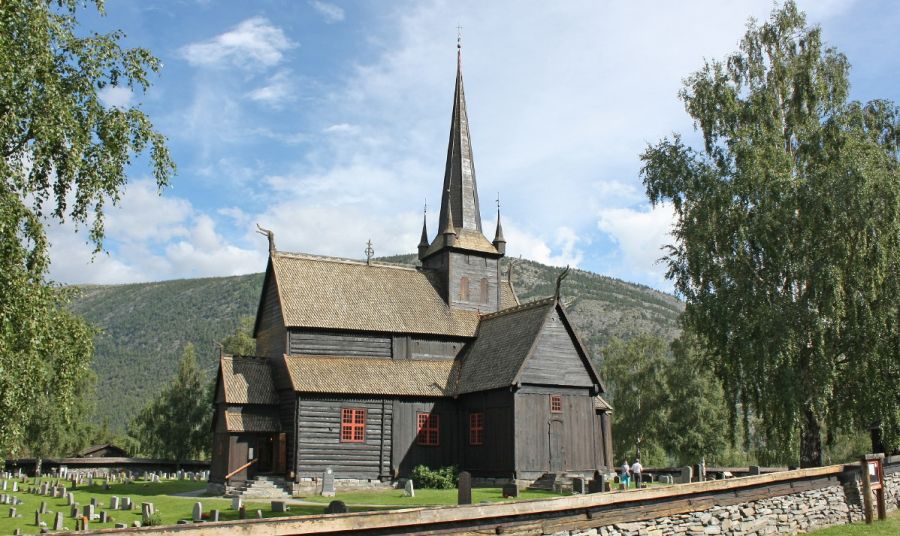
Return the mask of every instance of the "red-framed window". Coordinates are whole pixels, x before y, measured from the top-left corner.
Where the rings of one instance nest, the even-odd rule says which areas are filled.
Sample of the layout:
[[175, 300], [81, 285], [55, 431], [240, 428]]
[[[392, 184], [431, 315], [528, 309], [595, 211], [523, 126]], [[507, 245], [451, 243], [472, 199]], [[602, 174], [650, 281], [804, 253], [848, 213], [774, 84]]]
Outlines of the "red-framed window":
[[550, 395], [550, 409], [551, 413], [563, 413], [562, 399], [561, 395]]
[[358, 443], [365, 442], [366, 410], [359, 408], [343, 408], [341, 412], [341, 433], [340, 438], [341, 442]]
[[439, 415], [428, 413], [417, 413], [417, 444], [425, 446], [439, 446], [440, 442], [439, 419]]
[[483, 445], [484, 441], [484, 412], [469, 413], [469, 444], [475, 446]]

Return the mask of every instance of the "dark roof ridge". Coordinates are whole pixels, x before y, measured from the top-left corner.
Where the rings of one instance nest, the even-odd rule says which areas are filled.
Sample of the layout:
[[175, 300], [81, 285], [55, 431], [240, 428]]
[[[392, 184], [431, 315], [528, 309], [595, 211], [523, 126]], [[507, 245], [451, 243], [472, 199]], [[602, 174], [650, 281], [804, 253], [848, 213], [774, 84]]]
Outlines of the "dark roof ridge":
[[298, 354], [284, 354], [284, 358], [299, 359], [306, 358], [315, 359], [336, 360], [340, 359], [347, 360], [365, 360], [365, 362], [384, 362], [407, 361], [424, 362], [429, 363], [438, 362], [453, 361], [453, 359], [447, 358], [427, 358], [405, 359], [398, 359], [387, 357], [365, 357], [345, 355]]
[[419, 270], [415, 267], [393, 264], [383, 263], [375, 261], [369, 263], [363, 261], [338, 257], [319, 255], [304, 253], [287, 252], [277, 251], [275, 255], [287, 258], [325, 262], [330, 262], [344, 264], [394, 269], [407, 271], [418, 272]]
[[480, 315], [482, 320], [494, 318], [508, 314], [550, 304], [556, 302], [555, 297], [549, 297], [528, 302], [492, 313], [484, 314]]

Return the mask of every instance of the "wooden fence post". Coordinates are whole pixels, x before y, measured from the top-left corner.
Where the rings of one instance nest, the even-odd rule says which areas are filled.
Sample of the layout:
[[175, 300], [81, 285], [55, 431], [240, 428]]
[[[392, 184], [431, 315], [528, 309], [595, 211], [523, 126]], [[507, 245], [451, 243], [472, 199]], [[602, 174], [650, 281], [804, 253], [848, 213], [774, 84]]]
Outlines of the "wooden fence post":
[[863, 456], [860, 460], [860, 466], [863, 489], [863, 506], [865, 521], [866, 524], [872, 524], [873, 520], [872, 490], [868, 467], [868, 461], [867, 456]]

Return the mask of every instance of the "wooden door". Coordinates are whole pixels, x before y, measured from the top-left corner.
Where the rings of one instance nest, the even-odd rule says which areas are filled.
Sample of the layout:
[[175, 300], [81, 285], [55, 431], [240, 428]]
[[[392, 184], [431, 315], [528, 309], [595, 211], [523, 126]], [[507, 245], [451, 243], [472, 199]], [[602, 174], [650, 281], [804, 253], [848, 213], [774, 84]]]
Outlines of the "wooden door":
[[256, 467], [258, 473], [268, 473], [272, 471], [273, 467], [274, 450], [275, 446], [274, 437], [271, 435], [260, 435], [257, 439], [258, 460]]
[[286, 454], [287, 450], [286, 441], [286, 433], [280, 433], [278, 436], [277, 446], [276, 463], [275, 471], [282, 474], [286, 472]]
[[562, 420], [556, 419], [552, 419], [549, 423], [549, 467], [551, 473], [558, 473], [565, 470], [565, 448], [563, 430], [563, 424]]

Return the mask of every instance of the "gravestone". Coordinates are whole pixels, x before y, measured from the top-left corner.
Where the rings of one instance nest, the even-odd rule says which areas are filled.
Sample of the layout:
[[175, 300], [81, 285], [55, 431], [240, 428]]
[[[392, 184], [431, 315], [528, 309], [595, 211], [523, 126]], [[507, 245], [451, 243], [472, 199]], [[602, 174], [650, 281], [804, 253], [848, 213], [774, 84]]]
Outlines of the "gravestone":
[[42, 514], [46, 514], [47, 512], [47, 505], [46, 501], [41, 501], [39, 509], [39, 513]]
[[109, 509], [114, 510], [118, 510], [119, 508], [119, 497], [113, 496], [110, 499], [109, 505]]
[[144, 502], [141, 506], [141, 514], [143, 523], [150, 523], [155, 513], [155, 508], [153, 503]]
[[34, 522], [35, 526], [40, 526], [41, 522], [42, 522], [41, 518], [41, 514], [39, 511], [35, 511], [35, 520]]
[[8, 483], [5, 479], [0, 486], [0, 489], [2, 489], [2, 491], [7, 491], [8, 485]]
[[595, 471], [592, 478], [588, 484], [588, 493], [600, 493], [606, 491], [605, 486], [605, 475], [599, 471]]
[[749, 475], [759, 475], [761, 474], [760, 470], [760, 466], [759, 466], [753, 465], [755, 466], [749, 466]]
[[130, 497], [126, 497], [122, 499], [121, 505], [121, 509], [123, 510], [127, 510], [129, 511], [133, 509], [133, 505], [132, 500]]
[[467, 504], [472, 504], [472, 483], [471, 474], [466, 471], [461, 471], [458, 476], [458, 504], [462, 505]]
[[213, 522], [218, 522], [219, 520], [219, 510], [217, 509], [213, 509], [210, 514], [210, 521]]
[[701, 460], [701, 461], [696, 467], [696, 478], [698, 482], [702, 482], [706, 480], [706, 471], [705, 460]]
[[519, 490], [517, 485], [513, 483], [514, 484], [507, 484], [502, 487], [502, 494], [503, 498], [517, 498], [519, 495]]
[[120, 529], [128, 528], [128, 525], [125, 523], [115, 523], [113, 528]]
[[12, 487], [12, 492], [18, 492], [18, 482], [14, 481], [13, 480]]
[[257, 509], [256, 512], [256, 518], [259, 519], [263, 519], [263, 513], [261, 509]]
[[10, 507], [9, 512], [9, 516], [10, 518], [14, 518], [16, 517], [17, 509], [14, 507]]
[[64, 517], [62, 512], [57, 512], [54, 519], [53, 530], [56, 531], [60, 531], [64, 529]]
[[80, 507], [78, 503], [73, 503], [73, 505], [71, 505], [70, 516], [73, 518], [78, 518], [80, 513]]
[[100, 522], [103, 523], [107, 523], [109, 519], [107, 511], [104, 510], [100, 512]]
[[82, 515], [90, 520], [93, 520], [96, 506], [93, 504], [89, 504], [84, 506], [82, 511]]
[[680, 483], [688, 483], [692, 482], [693, 478], [693, 472], [692, 467], [686, 466], [681, 468]]
[[244, 520], [242, 519], [246, 519], [246, 506], [242, 504], [239, 508], [239, 519]]
[[335, 486], [333, 470], [329, 466], [326, 470], [323, 476], [323, 482], [321, 496], [331, 497], [335, 496]]
[[201, 521], [202, 521], [203, 506], [201, 502], [196, 502], [193, 507], [192, 515], [192, 519], [195, 523]]
[[90, 502], [90, 504], [96, 508], [98, 505], [97, 499], [95, 497], [91, 497]]
[[271, 511], [281, 513], [286, 512], [290, 509], [285, 501], [271, 501]]
[[576, 477], [572, 479], [573, 489], [573, 493], [578, 494], [583, 494], [587, 493], [587, 488], [585, 479], [580, 477]]
[[335, 501], [331, 501], [325, 509], [325, 514], [349, 513], [349, 509], [346, 504], [342, 501], [338, 500], [333, 500]]
[[232, 498], [232, 506], [231, 506], [233, 510], [240, 510], [243, 504], [242, 498], [239, 496], [237, 496]]
[[408, 479], [405, 484], [404, 489], [404, 497], [415, 497], [415, 493], [414, 486], [412, 479]]

